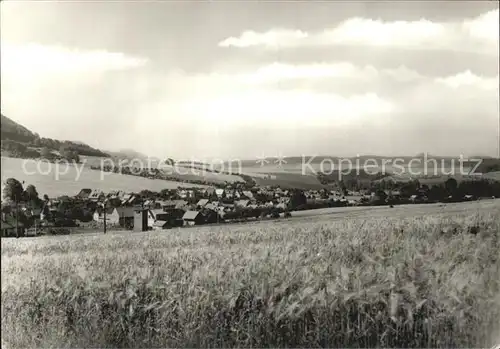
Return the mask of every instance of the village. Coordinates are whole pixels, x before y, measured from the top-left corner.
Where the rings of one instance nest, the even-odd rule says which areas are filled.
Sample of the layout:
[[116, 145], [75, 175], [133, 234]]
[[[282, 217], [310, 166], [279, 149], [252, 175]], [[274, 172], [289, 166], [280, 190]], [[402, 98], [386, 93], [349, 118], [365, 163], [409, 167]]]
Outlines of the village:
[[[106, 229], [126, 229], [138, 231], [158, 230], [184, 226], [244, 221], [254, 219], [279, 218], [280, 214], [286, 218], [290, 215], [289, 211], [302, 205], [318, 201], [324, 203], [337, 201], [339, 206], [347, 206], [350, 202], [335, 192], [330, 193], [314, 191], [303, 192], [276, 188], [265, 188], [257, 190], [242, 190], [230, 188], [210, 188], [203, 189], [196, 188], [190, 189], [180, 188], [172, 190], [165, 190], [160, 193], [145, 191], [138, 194], [115, 191], [107, 193], [97, 190], [83, 189], [73, 197], [65, 196], [41, 200], [39, 207], [30, 200], [2, 205], [2, 236], [14, 236], [17, 228], [20, 235], [35, 235], [35, 228], [40, 231], [53, 228], [57, 228], [83, 226], [101, 230]], [[23, 215], [24, 219], [15, 219]]]
[[88, 188], [81, 189], [75, 196], [63, 196], [50, 199], [46, 194], [41, 200], [33, 185], [28, 185], [24, 191], [21, 184], [12, 178], [7, 180], [19, 193], [14, 195], [12, 200], [2, 201], [2, 236], [31, 236], [45, 234], [67, 234], [72, 229], [91, 231], [122, 230], [142, 231], [167, 229], [194, 225], [217, 224], [269, 219], [288, 218], [296, 211], [335, 207], [370, 205], [390, 205], [455, 201], [468, 201], [488, 196], [488, 189], [481, 191], [486, 194], [472, 195], [464, 191], [474, 192], [467, 188], [460, 189], [457, 184], [447, 185], [429, 187], [415, 183], [407, 184], [399, 190], [384, 190], [377, 188], [360, 191], [353, 191], [342, 188], [315, 190], [291, 189], [283, 189], [279, 187], [249, 187], [239, 184], [227, 184], [223, 187], [165, 189], [158, 193], [144, 190], [139, 193], [128, 193], [121, 191], [106, 192]]

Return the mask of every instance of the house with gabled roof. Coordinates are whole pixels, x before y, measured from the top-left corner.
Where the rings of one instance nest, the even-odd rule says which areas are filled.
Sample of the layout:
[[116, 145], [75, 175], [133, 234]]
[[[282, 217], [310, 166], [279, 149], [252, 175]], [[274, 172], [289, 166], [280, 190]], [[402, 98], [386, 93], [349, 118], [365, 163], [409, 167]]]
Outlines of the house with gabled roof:
[[103, 197], [104, 199], [104, 193], [102, 191], [98, 190], [93, 190], [91, 194], [90, 194], [88, 198], [92, 201], [100, 201]]
[[199, 207], [205, 207], [209, 202], [209, 200], [207, 199], [201, 199], [197, 202], [196, 206]]
[[139, 197], [135, 195], [131, 194], [126, 194], [122, 196], [121, 202], [122, 206], [131, 206], [136, 205], [139, 201]]
[[81, 189], [79, 193], [75, 196], [78, 198], [84, 200], [88, 199], [92, 192], [92, 189], [86, 188], [82, 189]]
[[244, 208], [248, 207], [250, 203], [250, 200], [237, 200], [239, 201], [235, 201], [235, 206], [239, 207]]
[[[123, 227], [129, 226], [130, 228], [133, 224], [134, 216], [134, 209], [131, 207], [106, 207], [106, 224], [119, 225]], [[94, 220], [99, 222], [103, 222], [104, 218], [104, 208], [100, 208], [95, 211], [93, 216]]]
[[245, 197], [250, 200], [253, 200], [254, 198], [254, 194], [250, 191], [243, 191], [242, 193], [244, 197]]
[[182, 218], [184, 221], [186, 225], [199, 225], [204, 223], [204, 218], [200, 211], [186, 211]]
[[130, 199], [132, 195], [130, 194], [124, 194], [121, 199], [122, 206], [123, 205], [125, 205], [129, 199]]
[[[174, 211], [165, 211], [162, 209], [152, 209], [151, 211], [150, 209], [151, 217], [154, 221], [159, 220], [168, 221], [172, 218]], [[182, 214], [179, 216], [182, 217]]]
[[114, 199], [118, 198], [118, 195], [119, 191], [115, 190], [113, 190], [109, 192], [105, 196], [110, 199]]
[[154, 200], [148, 199], [144, 201], [143, 206], [147, 208], [153, 208], [154, 206]]
[[154, 222], [152, 226], [153, 230], [164, 230], [169, 228], [170, 226], [168, 221], [158, 220]]
[[[94, 212], [93, 216], [93, 220], [98, 222], [102, 222], [104, 218], [104, 208], [100, 207], [98, 207]], [[112, 214], [114, 210], [114, 208], [112, 207], [106, 207], [106, 219], [107, 223], [111, 219], [110, 217]]]
[[209, 188], [205, 188], [202, 192], [204, 196], [210, 198], [216, 196], [215, 188], [213, 187], [207, 187]]

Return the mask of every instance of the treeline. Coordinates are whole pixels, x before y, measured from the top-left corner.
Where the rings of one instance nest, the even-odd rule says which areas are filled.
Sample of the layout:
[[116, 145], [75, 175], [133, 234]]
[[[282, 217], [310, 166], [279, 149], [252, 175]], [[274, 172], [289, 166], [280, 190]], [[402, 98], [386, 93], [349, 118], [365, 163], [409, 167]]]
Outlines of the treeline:
[[37, 159], [41, 158], [52, 162], [57, 161], [65, 160], [73, 162], [80, 162], [78, 151], [72, 149], [63, 143], [59, 149], [59, 154], [53, 153], [49, 148], [45, 147], [39, 150], [31, 148], [22, 143], [10, 140], [3, 140], [1, 143], [1, 147], [2, 151], [6, 151], [10, 157], [29, 159]]
[[58, 150], [63, 147], [70, 151], [76, 152], [78, 155], [89, 156], [104, 157], [108, 157], [109, 155], [103, 152], [88, 145], [69, 141], [61, 141], [48, 138], [35, 138], [31, 144], [34, 147], [45, 147], [51, 150]]
[[25, 144], [14, 141], [8, 139], [1, 141], [1, 147], [2, 151], [8, 152], [11, 157], [29, 158], [32, 159], [40, 157], [40, 152], [34, 149], [28, 148]]
[[[125, 175], [132, 175], [152, 179], [159, 179], [178, 182], [202, 185], [207, 185], [214, 186], [218, 188], [224, 188], [231, 184], [241, 188], [250, 189], [256, 185], [252, 177], [246, 175], [238, 174], [244, 181], [232, 182], [225, 181], [223, 182], [216, 182], [208, 180], [186, 179], [181, 176], [169, 175], [158, 168], [139, 168], [127, 166], [96, 166], [89, 166], [93, 170], [98, 170], [106, 172], [119, 173]], [[228, 172], [226, 172], [207, 169], [204, 171], [215, 173], [230, 175], [236, 175]]]
[[[54, 156], [47, 156], [48, 154], [52, 154], [52, 151], [59, 151], [62, 158], [69, 158], [73, 159], [77, 155], [103, 157], [107, 157], [108, 155], [101, 151], [84, 144], [78, 144], [68, 141], [61, 141], [45, 138], [38, 138], [29, 143], [24, 143], [7, 138], [4, 139], [2, 134], [1, 149], [10, 153], [10, 155], [14, 157], [33, 158], [41, 157], [54, 158]], [[42, 148], [39, 150], [33, 148], [35, 148]], [[62, 152], [61, 149], [65, 149]]]
[[500, 159], [484, 159], [475, 171], [477, 173], [484, 173], [500, 171]]
[[61, 141], [49, 138], [40, 137], [37, 133], [33, 133], [25, 127], [15, 122], [2, 114], [1, 117], [1, 130], [2, 150], [12, 152], [13, 156], [17, 156], [36, 157], [35, 150], [30, 148], [46, 148], [51, 151], [58, 151], [63, 147], [68, 150], [79, 155], [89, 156], [108, 157], [109, 155], [88, 145], [69, 141]]
[[326, 185], [337, 184], [342, 191], [348, 190], [353, 191], [367, 190], [372, 188], [373, 181], [379, 180], [389, 176], [388, 174], [380, 173], [371, 174], [362, 169], [353, 169], [348, 173], [341, 172], [338, 170], [336, 170], [331, 173], [327, 174], [321, 172], [316, 176], [321, 184]]
[[396, 183], [389, 181], [382, 181], [373, 183], [372, 190], [376, 191], [399, 190], [402, 197], [409, 197], [413, 195], [418, 195], [425, 196], [431, 201], [446, 201], [450, 199], [457, 201], [462, 201], [465, 196], [471, 196], [476, 198], [485, 197], [500, 197], [500, 182], [493, 180], [483, 178], [474, 180], [466, 180], [459, 182], [455, 178], [450, 178], [443, 183], [438, 183], [431, 185], [421, 184], [417, 179], [406, 183]]
[[[229, 175], [237, 176], [241, 177], [248, 188], [251, 188], [256, 186], [257, 184], [254, 179], [251, 176], [237, 172], [237, 173], [233, 172], [207, 168], [208, 167], [204, 166], [200, 168], [196, 167], [192, 167], [190, 168], [198, 169], [213, 173]], [[173, 165], [177, 164], [181, 164], [185, 165], [189, 164], [194, 165], [198, 164], [205, 165], [202, 163], [183, 161], [177, 161], [177, 162], [170, 158], [169, 158], [165, 160], [165, 163]], [[243, 183], [239, 181], [237, 182], [234, 183]]]

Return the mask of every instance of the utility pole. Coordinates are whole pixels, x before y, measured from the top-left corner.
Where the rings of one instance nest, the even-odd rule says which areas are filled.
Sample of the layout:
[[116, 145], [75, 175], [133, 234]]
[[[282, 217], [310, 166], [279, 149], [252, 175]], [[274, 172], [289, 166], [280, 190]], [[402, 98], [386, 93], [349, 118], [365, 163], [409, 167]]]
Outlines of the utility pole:
[[106, 213], [107, 209], [106, 205], [106, 201], [105, 199], [103, 203], [103, 207], [104, 213], [103, 211], [104, 225], [104, 234], [106, 234], [106, 227], [107, 229], [106, 222]]
[[16, 211], [16, 238], [19, 238], [19, 223], [18, 225], [19, 219], [19, 214], [18, 203], [18, 199], [17, 195], [15, 195]]
[[[141, 224], [144, 225], [144, 214], [145, 208], [144, 203], [144, 199], [141, 199]], [[149, 231], [149, 209], [147, 209], [146, 212], [146, 223], [147, 229], [145, 230]], [[141, 228], [141, 231], [143, 231], [143, 228]]]

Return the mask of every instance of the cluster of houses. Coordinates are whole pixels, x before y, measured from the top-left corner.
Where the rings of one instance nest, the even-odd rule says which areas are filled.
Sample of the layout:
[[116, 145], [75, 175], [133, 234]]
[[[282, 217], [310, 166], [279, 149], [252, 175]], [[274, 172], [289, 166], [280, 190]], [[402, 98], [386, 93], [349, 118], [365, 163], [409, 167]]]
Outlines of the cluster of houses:
[[[105, 224], [110, 230], [119, 227], [138, 231], [164, 229], [185, 226], [240, 221], [251, 219], [276, 218], [294, 208], [290, 207], [293, 191], [279, 188], [266, 187], [249, 190], [230, 185], [225, 188], [217, 188], [211, 187], [203, 189], [197, 188], [190, 189], [182, 188], [162, 191], [162, 193], [142, 192], [138, 194], [115, 191], [105, 193], [99, 190], [83, 189], [73, 197], [64, 196], [44, 200], [42, 206], [35, 208], [22, 202], [17, 205], [24, 217], [30, 219], [16, 220], [14, 214], [2, 215], [2, 236], [10, 235], [17, 230], [25, 234], [25, 228], [31, 231], [48, 227], [88, 226], [102, 228]], [[335, 200], [343, 205], [354, 204], [354, 200], [343, 197], [337, 192], [311, 190], [303, 192], [308, 204], [315, 202], [324, 206]]]
[[290, 199], [287, 191], [278, 190], [264, 191], [233, 190], [214, 188], [205, 189], [179, 189], [169, 198], [147, 198], [137, 195], [120, 192], [113, 192], [106, 195], [101, 192], [84, 189], [76, 196], [81, 199], [93, 200], [99, 203], [93, 214], [93, 220], [103, 225], [119, 226], [133, 229], [138, 231], [164, 229], [183, 226], [219, 223], [235, 220], [273, 216], [287, 210]]
[[[357, 192], [350, 192], [346, 196], [337, 191], [313, 190], [301, 192], [305, 200], [302, 204], [293, 207], [291, 201], [294, 191], [278, 188], [266, 187], [249, 190], [234, 188], [230, 186], [225, 188], [187, 189], [178, 188], [161, 197], [152, 193], [145, 195], [133, 194], [117, 191], [106, 194], [98, 190], [82, 189], [75, 199], [82, 201], [93, 202], [92, 220], [100, 225], [128, 228], [138, 231], [164, 229], [175, 227], [238, 221], [254, 218], [275, 218], [290, 210], [309, 209], [336, 206], [353, 206], [372, 201], [374, 197], [374, 193], [367, 195]], [[56, 207], [57, 200], [49, 202], [49, 207]], [[388, 194], [392, 197], [399, 196], [398, 192], [394, 191]]]
[[[25, 228], [37, 229], [53, 226], [58, 227], [68, 227], [76, 225], [88, 225], [98, 228], [105, 226], [111, 228], [119, 227], [139, 231], [163, 229], [185, 226], [240, 221], [251, 219], [278, 218], [282, 214], [288, 215], [289, 211], [331, 207], [366, 205], [432, 202], [431, 192], [425, 186], [403, 194], [398, 190], [371, 190], [364, 192], [329, 190], [289, 190], [276, 187], [255, 187], [248, 189], [243, 186], [229, 184], [222, 188], [180, 188], [167, 190], [157, 193], [146, 191], [139, 193], [127, 193], [120, 191], [105, 193], [99, 190], [83, 189], [73, 197], [45, 198], [39, 208], [25, 203], [18, 203], [16, 207], [22, 214], [6, 213], [2, 210], [2, 236], [7, 236], [20, 231], [24, 234]], [[473, 196], [467, 195], [462, 200], [473, 200]], [[25, 219], [16, 219], [21, 216]]]

